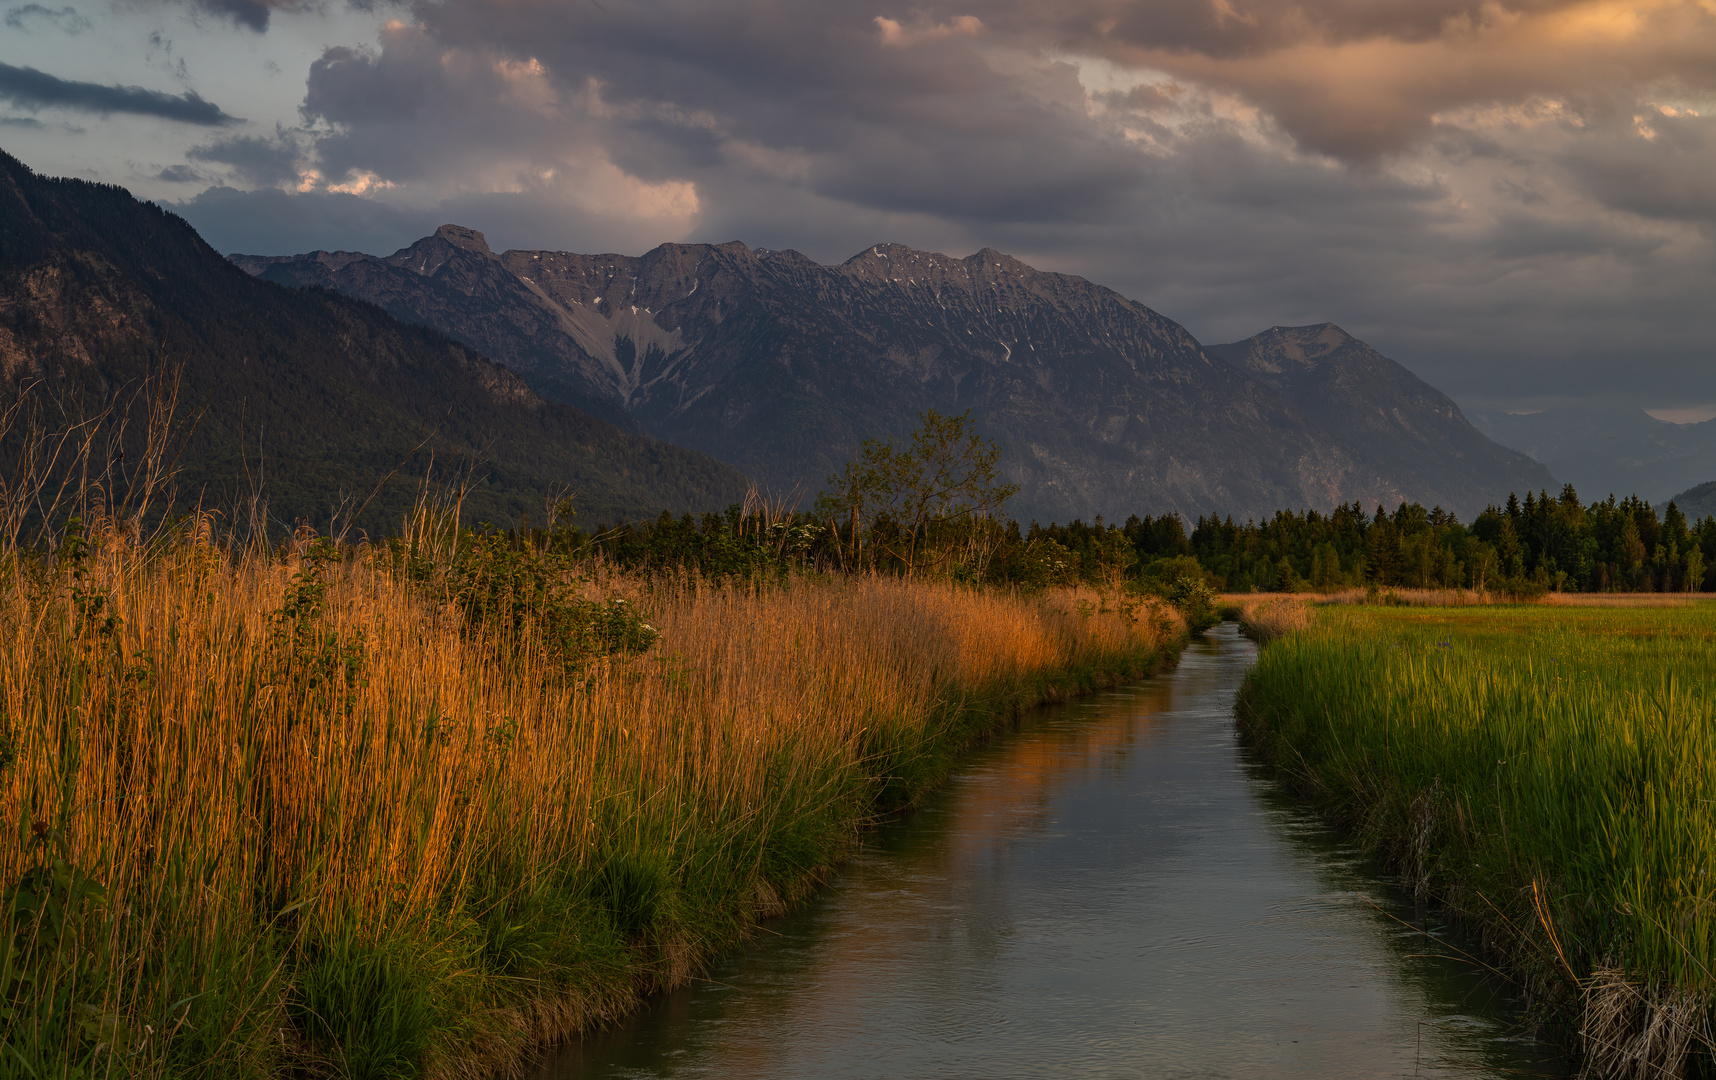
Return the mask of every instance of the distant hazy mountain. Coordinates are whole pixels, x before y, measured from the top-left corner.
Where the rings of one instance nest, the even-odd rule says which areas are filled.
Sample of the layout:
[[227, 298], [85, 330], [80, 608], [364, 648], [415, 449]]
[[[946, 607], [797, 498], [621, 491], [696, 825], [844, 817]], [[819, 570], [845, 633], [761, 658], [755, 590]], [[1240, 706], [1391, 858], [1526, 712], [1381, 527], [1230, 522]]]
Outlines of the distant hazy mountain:
[[[567, 405], [544, 401], [508, 370], [431, 330], [402, 324], [375, 307], [328, 292], [287, 289], [253, 279], [211, 250], [184, 221], [113, 186], [43, 178], [0, 153], [0, 370], [8, 395], [31, 383], [71, 417], [122, 396], [151, 370], [183, 364], [181, 420], [198, 419], [185, 461], [184, 500], [223, 510], [247, 500], [252, 483], [262, 482], [275, 520], [289, 525], [302, 518], [325, 528], [332, 510], [344, 502], [349, 510], [376, 493], [359, 527], [391, 530], [412, 501], [432, 454], [443, 476], [463, 468], [475, 482], [465, 510], [503, 524], [529, 512], [540, 522], [548, 498], [572, 492], [587, 521], [722, 507], [744, 495], [745, 477], [705, 455], [617, 429]], [[0, 448], [16, 449], [16, 431], [0, 439]]]
[[1042, 520], [1167, 511], [1265, 516], [1280, 508], [1420, 500], [1470, 514], [1513, 491], [1554, 484], [1543, 467], [1483, 439], [1445, 396], [1332, 326], [1276, 330], [1247, 342], [1206, 351], [1184, 328], [1139, 303], [1078, 277], [1041, 272], [990, 248], [962, 260], [888, 244], [870, 248], [839, 266], [820, 266], [797, 252], [719, 245], [663, 245], [641, 257], [538, 251], [492, 252], [478, 232], [450, 225], [387, 258], [343, 252], [272, 258], [234, 255], [236, 264], [273, 282], [330, 287], [443, 331], [510, 365], [545, 394], [635, 419], [650, 433], [732, 463], [777, 489], [815, 492], [866, 438], [896, 439], [915, 427], [919, 410], [970, 411], [981, 430], [1004, 446], [1004, 467], [1023, 486], [1012, 511]]
[[1657, 420], [1638, 408], [1618, 408], [1609, 410], [1553, 410], [1524, 415], [1500, 413], [1474, 413], [1472, 421], [1492, 439], [1541, 461], [1559, 478], [1573, 485], [1586, 500], [1635, 494], [1660, 504], [1693, 486], [1716, 478], [1716, 420], [1683, 425]]
[[1707, 517], [1716, 517], [1716, 481], [1709, 481], [1677, 494], [1672, 500], [1691, 522]]

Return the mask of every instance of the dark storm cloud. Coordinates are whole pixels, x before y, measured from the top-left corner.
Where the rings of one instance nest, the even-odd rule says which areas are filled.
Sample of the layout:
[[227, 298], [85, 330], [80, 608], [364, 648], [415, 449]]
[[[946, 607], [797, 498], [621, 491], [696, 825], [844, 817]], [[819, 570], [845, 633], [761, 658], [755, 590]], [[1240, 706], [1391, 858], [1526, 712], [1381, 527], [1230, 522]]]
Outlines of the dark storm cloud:
[[751, 184], [750, 170], [773, 171], [780, 182], [808, 186], [820, 196], [884, 211], [983, 220], [1055, 214], [1073, 219], [1111, 213], [1133, 197], [1141, 176], [1137, 154], [1117, 138], [1092, 138], [1075, 70], [1051, 64], [1009, 76], [949, 39], [905, 49], [880, 48], [874, 17], [829, 5], [780, 5], [739, 20], [720, 6], [687, 3], [606, 9], [582, 5], [492, 9], [456, 4], [423, 9], [421, 26], [390, 30], [377, 53], [332, 49], [312, 68], [304, 110], [340, 130], [319, 145], [331, 177], [367, 169], [398, 180], [417, 180], [469, 152], [546, 168], [556, 151], [592, 140], [615, 166], [648, 183], [699, 173], [716, 186]]
[[1628, 131], [1579, 147], [1567, 155], [1567, 162], [1592, 194], [1606, 205], [1654, 219], [1705, 224], [1716, 222], [1716, 174], [1710, 167], [1716, 156], [1716, 118], [1663, 114], [1660, 109], [1647, 109], [1639, 114]]
[[46, 24], [69, 35], [75, 35], [91, 29], [91, 22], [70, 6], [52, 9], [38, 3], [31, 3], [7, 9], [3, 21], [6, 27], [27, 31], [32, 24]]
[[[134, 0], [141, 3], [165, 6], [178, 6], [209, 14], [260, 34], [267, 31], [275, 14], [291, 14], [307, 12], [326, 12], [335, 0]], [[344, 0], [343, 7], [355, 11], [372, 12], [380, 8], [400, 6], [401, 0]]]
[[977, 2], [895, 7], [830, 0], [671, 0], [618, 4], [437, 0], [384, 29], [374, 48], [329, 48], [308, 72], [302, 133], [213, 144], [192, 158], [227, 165], [237, 183], [314, 191], [220, 192], [183, 205], [190, 220], [261, 254], [337, 245], [342, 228], [387, 252], [450, 220], [482, 228], [498, 246], [640, 251], [666, 239], [739, 240], [837, 261], [884, 239], [962, 255], [991, 244], [1045, 268], [1079, 273], [1147, 302], [1211, 341], [1237, 339], [1271, 325], [1335, 320], [1468, 401], [1685, 394], [1707, 401], [1716, 213], [1716, 66], [1716, 17], [1697, 5], [1417, 0]]
[[434, 231], [442, 222], [433, 219], [433, 213], [402, 211], [352, 195], [320, 193], [292, 194], [277, 189], [243, 190], [223, 186], [208, 189], [192, 199], [174, 206], [188, 218], [209, 243], [225, 253], [273, 253], [318, 250], [356, 250], [388, 254]]
[[89, 82], [65, 80], [28, 67], [17, 67], [0, 62], [0, 96], [26, 108], [59, 107], [100, 114], [121, 113], [148, 115], [195, 125], [218, 126], [239, 122], [214, 104], [189, 91], [178, 96], [134, 86], [105, 85]]
[[309, 10], [316, 6], [316, 0], [194, 0], [193, 6], [216, 16], [228, 19], [238, 25], [260, 33], [268, 29], [272, 15], [276, 12], [289, 12]]
[[272, 13], [272, 5], [261, 0], [201, 0], [201, 6], [210, 12], [230, 18], [238, 24], [260, 32], [266, 30]]
[[300, 177], [299, 163], [303, 152], [300, 143], [289, 133], [278, 130], [274, 136], [235, 136], [216, 140], [206, 145], [194, 148], [186, 155], [193, 160], [226, 165], [233, 170], [235, 177], [250, 186], [272, 188], [297, 183]]

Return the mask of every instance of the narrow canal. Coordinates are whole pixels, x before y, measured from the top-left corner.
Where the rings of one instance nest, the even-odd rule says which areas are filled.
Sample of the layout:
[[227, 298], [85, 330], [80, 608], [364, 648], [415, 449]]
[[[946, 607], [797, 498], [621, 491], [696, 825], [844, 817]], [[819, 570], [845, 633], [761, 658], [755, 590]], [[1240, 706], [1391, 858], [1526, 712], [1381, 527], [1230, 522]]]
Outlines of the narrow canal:
[[878, 831], [817, 900], [760, 931], [754, 944], [623, 1024], [552, 1054], [538, 1080], [631, 1078], [1062, 1077], [1481, 1077], [1566, 1075], [1566, 1063], [1519, 1031], [1509, 986], [1458, 957], [1411, 898], [1277, 789], [1239, 750], [1231, 707], [1254, 648], [1228, 624], [1193, 642], [1172, 674], [1039, 712], [971, 757], [949, 784], [920, 810]]

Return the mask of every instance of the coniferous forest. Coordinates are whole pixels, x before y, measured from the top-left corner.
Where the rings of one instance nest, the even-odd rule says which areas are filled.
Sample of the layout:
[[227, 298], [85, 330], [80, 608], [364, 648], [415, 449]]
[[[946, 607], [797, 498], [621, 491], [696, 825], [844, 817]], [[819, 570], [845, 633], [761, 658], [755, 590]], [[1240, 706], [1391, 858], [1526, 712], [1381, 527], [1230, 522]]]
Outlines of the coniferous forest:
[[1558, 495], [1527, 492], [1464, 523], [1440, 508], [1408, 503], [1368, 511], [1356, 502], [1326, 512], [1284, 510], [1261, 522], [1208, 515], [1187, 526], [1177, 515], [1131, 516], [1122, 524], [1075, 521], [1065, 524], [930, 521], [913, 557], [906, 558], [902, 524], [883, 516], [858, 524], [808, 512], [790, 516], [733, 506], [726, 512], [568, 531], [558, 541], [573, 548], [590, 547], [625, 566], [694, 568], [719, 577], [803, 564], [902, 571], [914, 564], [967, 580], [1036, 587], [1060, 584], [1102, 584], [1120, 580], [1163, 585], [1191, 575], [1222, 591], [1326, 591], [1368, 587], [1470, 589], [1523, 599], [1549, 592], [1697, 592], [1716, 588], [1716, 517], [1690, 523], [1673, 502], [1660, 509], [1634, 496], [1584, 504], [1570, 485]]

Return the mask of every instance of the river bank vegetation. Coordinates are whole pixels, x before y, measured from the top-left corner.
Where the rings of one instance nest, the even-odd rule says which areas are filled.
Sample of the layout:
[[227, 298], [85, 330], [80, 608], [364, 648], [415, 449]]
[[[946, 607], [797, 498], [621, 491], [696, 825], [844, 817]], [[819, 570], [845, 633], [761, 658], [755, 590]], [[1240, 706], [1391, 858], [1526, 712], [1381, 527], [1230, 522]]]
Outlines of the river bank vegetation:
[[909, 801], [940, 777], [955, 750], [1038, 702], [1145, 673], [1176, 651], [1184, 626], [1171, 610], [1089, 590], [981, 591], [941, 578], [777, 574], [744, 582], [685, 573], [621, 573], [608, 560], [566, 557], [519, 534], [481, 533], [420, 514], [415, 529], [388, 543], [339, 545], [303, 532], [283, 545], [221, 543], [208, 520], [192, 519], [146, 543], [121, 519], [75, 522], [50, 549], [0, 551], [0, 1005], [5, 1073], [36, 1076], [337, 1074], [357, 1077], [485, 1075], [516, 1068], [526, 1049], [623, 1011], [650, 989], [673, 984], [813, 885], [875, 814]]
[[1681, 1076], [1694, 1060], [1712, 1062], [1712, 1004], [1716, 996], [1716, 748], [1716, 604], [1671, 607], [1484, 607], [1322, 606], [1264, 648], [1242, 694], [1241, 728], [1287, 781], [1341, 820], [1400, 869], [1406, 884], [1447, 904], [1499, 951], [1545, 1014], [1576, 1030], [1591, 1076]]

